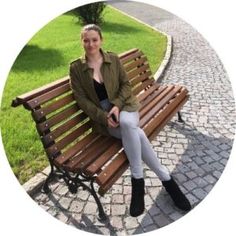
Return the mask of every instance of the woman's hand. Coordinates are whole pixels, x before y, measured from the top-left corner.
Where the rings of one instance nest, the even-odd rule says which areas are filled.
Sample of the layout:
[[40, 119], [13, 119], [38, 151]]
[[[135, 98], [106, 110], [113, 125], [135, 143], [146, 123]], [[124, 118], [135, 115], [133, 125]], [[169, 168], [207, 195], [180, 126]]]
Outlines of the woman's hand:
[[114, 106], [110, 111], [107, 116], [108, 122], [108, 127], [113, 128], [115, 128], [119, 126], [119, 108], [116, 106]]

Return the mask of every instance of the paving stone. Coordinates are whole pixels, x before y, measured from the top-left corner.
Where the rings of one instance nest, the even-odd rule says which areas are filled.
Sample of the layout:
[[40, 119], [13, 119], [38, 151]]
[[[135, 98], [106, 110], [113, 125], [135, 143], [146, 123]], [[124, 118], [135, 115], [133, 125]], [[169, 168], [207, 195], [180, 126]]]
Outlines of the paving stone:
[[114, 204], [111, 206], [111, 214], [115, 216], [120, 215], [124, 215], [126, 211], [126, 205]]
[[68, 221], [68, 216], [61, 212], [59, 212], [56, 217], [57, 217], [57, 219], [65, 223]]
[[175, 221], [182, 217], [183, 215], [179, 212], [176, 211], [172, 213], [168, 216], [173, 220], [174, 221]]
[[145, 214], [140, 217], [138, 217], [138, 221], [140, 224], [142, 228], [146, 228], [148, 226], [153, 224], [154, 223], [152, 218], [149, 214]]
[[176, 173], [174, 176], [174, 177], [178, 182], [182, 183], [187, 181], [187, 178], [184, 174], [180, 173]]
[[207, 194], [207, 192], [200, 188], [196, 188], [198, 189], [194, 189], [192, 192], [195, 196], [201, 200], [205, 198]]
[[91, 202], [87, 202], [84, 208], [84, 212], [85, 214], [96, 215], [97, 213], [97, 207], [96, 203]]
[[57, 206], [59, 206], [59, 207], [64, 209], [68, 209], [71, 203], [72, 199], [64, 197], [63, 197], [57, 202]]
[[131, 217], [126, 217], [125, 222], [125, 226], [127, 230], [137, 228], [139, 226], [139, 222], [138, 222], [137, 218], [133, 217], [129, 216]]
[[75, 201], [72, 201], [70, 206], [69, 211], [79, 213], [82, 211], [85, 205], [85, 202], [79, 201], [73, 200]]
[[195, 181], [190, 180], [188, 181], [183, 184], [186, 189], [190, 191], [197, 187], [197, 185], [193, 182]]
[[116, 194], [112, 196], [112, 203], [124, 203], [124, 196], [121, 194]]
[[208, 183], [213, 184], [217, 181], [216, 180], [213, 176], [208, 174], [208, 175], [203, 178], [208, 182]]
[[110, 222], [111, 220], [111, 225], [115, 228], [119, 229], [123, 229], [124, 226], [123, 221], [121, 217], [113, 216], [112, 215]]
[[166, 216], [162, 215], [159, 215], [154, 217], [154, 222], [160, 227], [162, 227], [167, 225], [171, 222], [170, 221]]
[[192, 179], [196, 177], [197, 175], [195, 172], [191, 171], [189, 172], [187, 172], [185, 173], [188, 178]]

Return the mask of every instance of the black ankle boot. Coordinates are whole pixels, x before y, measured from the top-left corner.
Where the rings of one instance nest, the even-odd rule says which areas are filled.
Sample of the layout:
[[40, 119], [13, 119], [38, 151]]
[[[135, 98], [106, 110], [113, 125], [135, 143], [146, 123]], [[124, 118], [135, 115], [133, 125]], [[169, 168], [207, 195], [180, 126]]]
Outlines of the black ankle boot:
[[134, 217], [136, 217], [142, 214], [144, 210], [144, 196], [145, 192], [144, 187], [144, 180], [143, 178], [139, 179], [132, 178], [131, 180], [132, 184], [132, 192], [130, 208], [130, 215]]
[[180, 189], [177, 184], [171, 176], [171, 179], [168, 181], [162, 181], [163, 185], [167, 191], [177, 207], [182, 210], [187, 211], [191, 210], [191, 206], [189, 201], [185, 196]]

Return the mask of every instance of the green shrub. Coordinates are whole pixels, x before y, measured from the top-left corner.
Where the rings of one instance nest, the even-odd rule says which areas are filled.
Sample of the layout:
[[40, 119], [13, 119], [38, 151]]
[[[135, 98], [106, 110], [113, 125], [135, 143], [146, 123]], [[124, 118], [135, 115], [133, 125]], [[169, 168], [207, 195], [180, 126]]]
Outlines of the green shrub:
[[99, 3], [93, 3], [89, 4], [76, 8], [73, 10], [74, 14], [78, 17], [79, 21], [84, 25], [89, 24], [94, 24], [101, 25], [101, 24], [103, 21], [103, 11], [106, 6], [106, 4], [102, 2], [97, 2]]

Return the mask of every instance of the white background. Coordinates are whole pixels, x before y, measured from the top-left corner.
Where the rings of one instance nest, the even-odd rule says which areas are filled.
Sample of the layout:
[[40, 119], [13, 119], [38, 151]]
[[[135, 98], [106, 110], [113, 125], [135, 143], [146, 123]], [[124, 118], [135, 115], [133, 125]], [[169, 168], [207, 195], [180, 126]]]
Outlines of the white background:
[[[16, 57], [22, 48], [37, 31], [57, 16], [73, 8], [88, 2], [80, 0], [5, 0], [0, 2], [0, 69], [1, 95], [9, 71]], [[235, 60], [235, 27], [233, 22], [236, 22], [234, 0], [195, 0], [160, 0], [152, 1], [144, 0], [144, 2], [152, 4], [171, 12], [180, 17], [196, 29], [207, 39], [222, 61], [231, 80], [235, 92], [236, 65]], [[32, 235], [36, 236], [41, 235], [69, 235], [71, 236], [80, 234], [87, 235], [87, 233], [80, 231], [57, 220], [35, 204], [25, 192], [12, 173], [11, 169], [7, 161], [1, 141], [0, 143], [0, 235], [14, 235], [14, 234], [27, 236]], [[183, 236], [188, 235], [228, 235], [226, 236], [236, 235], [235, 217], [236, 209], [236, 187], [235, 183], [236, 177], [236, 156], [232, 154], [222, 176], [208, 196], [203, 200], [201, 204], [184, 217], [177, 221], [161, 229], [156, 232], [148, 233], [148, 235], [179, 235]]]

